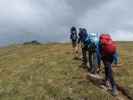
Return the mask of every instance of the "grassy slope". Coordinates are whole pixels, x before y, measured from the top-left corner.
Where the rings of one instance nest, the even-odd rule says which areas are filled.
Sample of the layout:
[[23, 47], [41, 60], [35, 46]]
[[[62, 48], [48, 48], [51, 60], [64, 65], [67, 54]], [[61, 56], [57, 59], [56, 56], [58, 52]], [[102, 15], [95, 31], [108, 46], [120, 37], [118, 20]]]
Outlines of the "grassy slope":
[[[85, 78], [83, 69], [79, 67], [81, 61], [77, 61], [73, 60], [73, 58], [71, 50], [71, 46], [67, 44], [48, 44], [46, 45], [38, 45], [13, 46], [5, 48], [1, 48], [0, 51], [0, 100], [79, 100], [84, 99], [82, 100], [87, 100], [87, 98], [90, 100], [112, 100], [114, 99], [110, 94], [106, 93], [99, 88], [94, 85]], [[120, 44], [121, 53], [123, 64], [123, 65], [120, 69], [115, 71], [116, 79], [116, 80], [124, 86], [129, 86], [131, 95], [133, 91], [132, 85], [133, 81], [132, 74], [133, 76], [132, 61], [133, 48], [131, 42], [128, 46], [125, 44]]]
[[129, 94], [133, 99], [133, 76], [132, 78], [133, 74], [133, 42], [124, 42], [126, 43], [122, 42], [124, 43], [119, 43], [119, 46], [120, 58], [121, 56], [120, 60], [123, 65], [121, 65], [123, 66], [115, 70], [115, 76], [118, 83], [124, 87], [126, 88], [124, 89], [128, 89], [129, 93]]

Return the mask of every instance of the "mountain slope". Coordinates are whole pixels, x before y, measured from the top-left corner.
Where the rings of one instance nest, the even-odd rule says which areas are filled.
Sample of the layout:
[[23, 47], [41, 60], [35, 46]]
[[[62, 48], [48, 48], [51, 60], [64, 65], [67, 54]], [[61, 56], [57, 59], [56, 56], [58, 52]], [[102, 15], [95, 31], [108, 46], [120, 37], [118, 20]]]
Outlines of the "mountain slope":
[[[114, 100], [114, 97], [113, 97], [108, 93], [104, 91], [91, 82], [92, 81], [87, 80], [85, 73], [85, 69], [84, 69], [80, 67], [81, 61], [75, 60], [73, 60], [73, 57], [70, 44], [47, 44], [43, 45], [22, 45], [10, 46], [5, 48], [1, 48], [0, 51], [0, 100]], [[115, 75], [120, 75], [120, 76], [115, 79], [123, 85], [128, 84], [123, 80], [121, 80], [121, 75], [123, 73], [120, 73], [116, 71]], [[122, 54], [124, 60], [126, 55]], [[125, 53], [124, 49], [122, 49], [122, 52]], [[124, 68], [122, 66], [122, 68], [121, 72]], [[131, 92], [133, 92], [133, 89], [131, 89]], [[132, 47], [131, 48], [133, 51]]]

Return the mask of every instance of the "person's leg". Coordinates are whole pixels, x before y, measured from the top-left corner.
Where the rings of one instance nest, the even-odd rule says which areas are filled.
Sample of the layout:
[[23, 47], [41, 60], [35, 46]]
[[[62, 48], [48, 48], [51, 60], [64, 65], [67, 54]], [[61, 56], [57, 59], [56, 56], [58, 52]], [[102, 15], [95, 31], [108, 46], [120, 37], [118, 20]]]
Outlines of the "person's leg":
[[87, 51], [85, 47], [82, 48], [83, 61], [84, 64], [87, 64]]
[[117, 95], [116, 83], [115, 82], [113, 77], [112, 64], [113, 60], [113, 56], [109, 56], [105, 58], [107, 59], [105, 61], [104, 59], [105, 67], [105, 72], [106, 76], [105, 74], [106, 78], [106, 81], [109, 81], [112, 87], [112, 93], [113, 95]]
[[109, 79], [108, 70], [107, 61], [103, 59], [104, 66], [105, 74], [105, 81], [108, 81]]
[[78, 53], [79, 51], [77, 41], [75, 43], [75, 50], [74, 48], [75, 52], [75, 57], [78, 58]]
[[96, 74], [97, 72], [97, 63], [96, 58], [97, 60], [96, 55], [96, 53], [93, 52], [92, 55], [92, 64], [91, 73]]
[[72, 43], [73, 53], [74, 55], [75, 46], [75, 42], [73, 40]]
[[97, 68], [99, 73], [101, 70], [101, 58], [100, 51], [97, 43], [96, 47], [96, 51], [97, 61], [97, 67], [96, 70]]
[[113, 95], [117, 95], [117, 91], [116, 84], [113, 77], [113, 73], [111, 63], [108, 64], [108, 69], [109, 77], [108, 75], [109, 79], [110, 84], [111, 82], [112, 89], [112, 93]]
[[92, 66], [92, 54], [90, 50], [88, 52], [89, 62], [90, 68], [91, 74], [93, 69]]
[[113, 77], [113, 73], [111, 63], [108, 63], [108, 74], [109, 72], [108, 77], [111, 83], [112, 87], [116, 86], [115, 85], [115, 82]]
[[72, 45], [73, 49], [74, 58], [77, 58], [78, 56], [77, 43], [77, 41], [72, 41]]

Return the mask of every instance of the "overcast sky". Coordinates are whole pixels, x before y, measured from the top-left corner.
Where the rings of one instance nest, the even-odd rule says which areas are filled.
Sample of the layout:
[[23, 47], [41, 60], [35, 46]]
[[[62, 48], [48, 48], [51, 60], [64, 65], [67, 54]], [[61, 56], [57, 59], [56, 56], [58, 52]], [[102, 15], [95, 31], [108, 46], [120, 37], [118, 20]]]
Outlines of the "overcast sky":
[[0, 45], [10, 44], [14, 43], [18, 43], [30, 40], [38, 40], [42, 42], [64, 41], [67, 41], [69, 36], [69, 28], [74, 25], [74, 26], [87, 28], [88, 32], [108, 32], [112, 35], [115, 40], [133, 40], [133, 13], [132, 9], [133, 9], [132, 3], [133, 5], [133, 0], [0, 0]]

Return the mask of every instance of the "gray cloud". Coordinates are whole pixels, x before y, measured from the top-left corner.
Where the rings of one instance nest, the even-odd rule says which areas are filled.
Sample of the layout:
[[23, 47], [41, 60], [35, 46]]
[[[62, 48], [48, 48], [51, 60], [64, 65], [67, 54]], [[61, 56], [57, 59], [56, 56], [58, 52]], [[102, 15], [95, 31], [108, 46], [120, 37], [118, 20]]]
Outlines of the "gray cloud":
[[[132, 4], [131, 6], [132, 2], [131, 0], [120, 0], [114, 1], [116, 0], [110, 0], [110, 1], [99, 7], [88, 11], [85, 16], [82, 17], [79, 21], [80, 25], [82, 23], [83, 26], [87, 27], [88, 30], [91, 31], [107, 32], [111, 33], [114, 38], [114, 39], [119, 40], [133, 40], [133, 37], [132, 33], [133, 29], [132, 30], [133, 24], [133, 13], [131, 13], [131, 9], [133, 9]], [[128, 38], [131, 37], [132, 37], [132, 38]]]
[[[132, 37], [132, 33], [133, 19], [132, 6], [133, 1], [129, 0], [75, 0], [11, 0], [0, 0], [0, 44], [7, 44], [13, 42], [21, 42], [29, 40], [35, 39], [39, 40], [43, 42], [54, 41], [64, 41], [68, 40], [69, 34], [69, 28], [73, 25], [77, 26], [78, 27], [86, 27], [89, 31], [98, 32], [96, 31], [103, 32], [110, 32], [115, 39], [120, 40], [131, 40], [133, 39], [128, 37]], [[127, 36], [125, 37], [126, 33], [131, 33]], [[119, 35], [121, 35], [121, 38], [119, 38]]]

